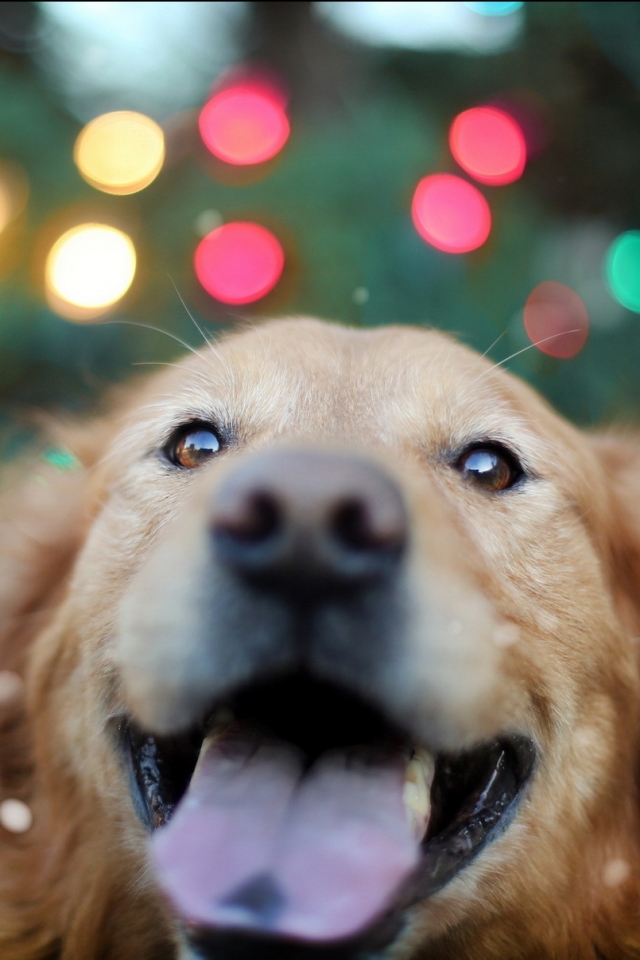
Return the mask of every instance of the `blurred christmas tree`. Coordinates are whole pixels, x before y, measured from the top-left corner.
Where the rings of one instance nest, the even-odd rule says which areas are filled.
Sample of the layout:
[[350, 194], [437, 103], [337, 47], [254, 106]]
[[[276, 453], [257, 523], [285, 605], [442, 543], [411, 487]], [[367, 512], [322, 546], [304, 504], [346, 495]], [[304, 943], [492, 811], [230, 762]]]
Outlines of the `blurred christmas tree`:
[[[603, 280], [604, 261], [615, 236], [640, 228], [640, 183], [636, 172], [640, 146], [640, 3], [402, 4], [416, 19], [429, 7], [448, 8], [450, 37], [434, 47], [417, 19], [405, 44], [396, 34], [381, 43], [347, 22], [350, 7], [381, 8], [390, 5], [285, 3], [152, 4], [14, 3], [0, 4], [0, 187], [4, 184], [8, 211], [0, 237], [0, 401], [5, 421], [13, 422], [22, 407], [39, 404], [78, 408], [92, 399], [104, 384], [131, 374], [133, 364], [167, 361], [181, 349], [172, 336], [196, 346], [201, 338], [184, 305], [207, 331], [225, 328], [244, 317], [307, 313], [363, 325], [402, 322], [433, 325], [450, 330], [499, 361], [521, 350], [508, 367], [528, 378], [563, 411], [584, 424], [635, 416], [640, 408], [640, 321], [623, 296], [617, 300]], [[470, 253], [445, 253], [419, 236], [411, 217], [411, 198], [421, 177], [440, 172], [466, 176], [452, 157], [447, 134], [456, 115], [480, 104], [491, 104], [515, 117], [527, 137], [528, 161], [522, 178], [503, 186], [476, 184], [488, 201], [493, 223], [488, 240]], [[138, 267], [130, 290], [92, 323], [70, 319], [45, 293], [45, 261], [58, 237], [82, 222], [112, 225], [133, 239]], [[212, 157], [198, 133], [198, 114], [212, 87], [234, 65], [269, 78], [288, 94], [289, 141], [272, 159], [242, 166]], [[112, 110], [139, 110], [161, 123], [166, 139], [166, 159], [159, 175], [144, 189], [125, 195], [104, 193], [82, 178], [74, 161], [74, 143], [87, 120]], [[226, 304], [208, 294], [194, 273], [193, 253], [204, 234], [232, 221], [251, 221], [270, 229], [285, 251], [284, 272], [272, 291], [248, 304]], [[556, 281], [576, 291], [590, 314], [590, 333], [585, 348], [572, 359], [557, 359], [529, 346], [521, 311], [531, 291], [542, 281]], [[484, 23], [490, 6], [518, 8], [511, 35], [485, 32], [474, 48], [469, 38], [469, 15]]]

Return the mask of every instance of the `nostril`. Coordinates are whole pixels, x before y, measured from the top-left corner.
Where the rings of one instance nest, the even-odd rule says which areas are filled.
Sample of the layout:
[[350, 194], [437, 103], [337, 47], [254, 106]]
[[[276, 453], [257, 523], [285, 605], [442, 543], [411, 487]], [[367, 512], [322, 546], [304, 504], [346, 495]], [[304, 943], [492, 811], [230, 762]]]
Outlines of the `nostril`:
[[366, 507], [362, 502], [350, 501], [341, 505], [334, 511], [330, 524], [330, 531], [335, 539], [342, 545], [354, 550], [367, 550], [376, 545], [371, 526], [371, 520]]
[[282, 510], [276, 498], [268, 492], [259, 491], [247, 494], [228, 507], [226, 511], [219, 512], [214, 523], [216, 532], [246, 544], [260, 544], [270, 539], [279, 531], [283, 521]]
[[215, 562], [250, 583], [298, 596], [345, 588], [352, 589], [376, 579], [393, 576], [400, 567], [409, 538], [407, 511], [400, 488], [394, 480], [374, 464], [338, 454], [276, 449], [249, 456], [224, 479], [213, 496], [209, 518]]
[[354, 499], [345, 501], [334, 510], [329, 524], [331, 535], [341, 546], [357, 552], [375, 553], [401, 549], [405, 538], [405, 526], [400, 515], [391, 517], [384, 517], [365, 499]]

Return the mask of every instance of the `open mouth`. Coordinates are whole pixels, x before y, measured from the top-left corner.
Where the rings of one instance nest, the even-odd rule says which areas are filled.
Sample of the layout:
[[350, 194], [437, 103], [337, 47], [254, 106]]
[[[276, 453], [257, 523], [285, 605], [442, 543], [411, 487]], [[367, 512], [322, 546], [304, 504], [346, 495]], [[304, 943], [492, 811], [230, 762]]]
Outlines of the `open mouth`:
[[433, 753], [387, 719], [382, 712], [340, 688], [302, 676], [292, 676], [243, 689], [213, 712], [199, 728], [179, 737], [152, 737], [126, 722], [122, 728], [137, 813], [153, 832], [152, 846], [160, 883], [196, 939], [237, 930], [290, 942], [329, 946], [366, 938], [372, 943], [395, 936], [403, 909], [431, 895], [455, 877], [511, 819], [534, 765], [533, 744], [522, 736], [508, 736], [460, 754]]

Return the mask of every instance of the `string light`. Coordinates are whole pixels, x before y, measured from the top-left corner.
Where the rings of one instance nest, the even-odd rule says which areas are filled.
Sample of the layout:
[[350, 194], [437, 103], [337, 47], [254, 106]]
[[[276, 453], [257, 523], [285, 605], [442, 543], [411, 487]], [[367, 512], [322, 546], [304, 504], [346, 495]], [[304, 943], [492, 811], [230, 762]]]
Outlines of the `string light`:
[[278, 90], [258, 81], [247, 80], [239, 84], [227, 87], [214, 95], [204, 106], [199, 116], [199, 128], [204, 144], [214, 156], [230, 164], [243, 165], [257, 164], [272, 158], [283, 148], [289, 136], [290, 128], [282, 95]]
[[586, 306], [578, 294], [566, 285], [552, 281], [546, 281], [536, 286], [527, 299], [524, 309], [523, 318], [526, 332], [533, 344], [542, 352], [553, 357], [567, 359], [575, 356], [585, 345], [589, 330], [589, 320]]
[[9, 832], [17, 834], [27, 832], [31, 827], [33, 823], [33, 816], [29, 807], [22, 800], [10, 798], [5, 800], [0, 803], [0, 825]]
[[513, 182], [521, 177], [525, 167], [527, 148], [523, 132], [514, 118], [504, 111], [492, 106], [470, 108], [456, 116], [450, 128], [449, 145], [454, 158], [465, 171], [480, 182], [492, 185], [503, 185]]
[[511, 14], [521, 9], [524, 5], [524, 0], [491, 0], [465, 0], [464, 5], [475, 12], [483, 16], [492, 17], [499, 17]]
[[605, 258], [605, 276], [608, 287], [613, 297], [622, 305], [633, 312], [640, 313], [640, 231], [634, 230], [625, 232], [617, 237], [610, 246]]
[[487, 202], [476, 187], [459, 177], [449, 174], [433, 174], [421, 180], [415, 191], [412, 204], [412, 218], [418, 233], [430, 244], [440, 250], [451, 253], [464, 253], [478, 248], [487, 240], [491, 227], [491, 214]]
[[214, 298], [231, 305], [247, 304], [262, 298], [276, 286], [284, 267], [284, 253], [278, 240], [271, 232], [262, 226], [251, 222], [233, 222], [219, 227], [204, 237], [196, 249], [194, 265], [197, 277], [202, 285]]
[[84, 179], [96, 188], [106, 193], [122, 195], [135, 193], [147, 187], [157, 176], [163, 166], [165, 155], [165, 144], [163, 131], [152, 119], [142, 114], [130, 111], [119, 111], [101, 115], [86, 125], [77, 138], [74, 149], [74, 160]]
[[21, 167], [14, 163], [3, 160], [0, 164], [0, 234], [4, 231], [8, 225], [20, 215], [24, 209], [28, 198], [28, 184], [26, 176]]
[[[107, 308], [118, 301], [128, 290], [134, 278], [136, 267], [136, 253], [131, 239], [121, 231], [103, 224], [87, 223], [75, 227], [63, 234], [52, 247], [45, 264], [45, 285], [52, 307], [72, 319], [88, 319], [99, 315]], [[85, 316], [65, 309], [65, 305], [90, 312]]]

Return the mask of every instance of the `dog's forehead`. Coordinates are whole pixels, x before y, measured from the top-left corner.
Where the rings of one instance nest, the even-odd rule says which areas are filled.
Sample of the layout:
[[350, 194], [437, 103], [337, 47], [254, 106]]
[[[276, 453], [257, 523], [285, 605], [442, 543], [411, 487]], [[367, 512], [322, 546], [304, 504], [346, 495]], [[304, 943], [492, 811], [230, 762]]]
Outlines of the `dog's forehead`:
[[[397, 325], [364, 331], [305, 319], [280, 320], [229, 336], [192, 356], [157, 383], [174, 417], [179, 406], [184, 414], [201, 416], [233, 423], [242, 433], [295, 431], [323, 433], [364, 434], [425, 443], [462, 442], [471, 435], [499, 436], [503, 433], [548, 437], [565, 426], [532, 390], [472, 350], [439, 331]], [[162, 417], [163, 405], [159, 404], [153, 409]]]

